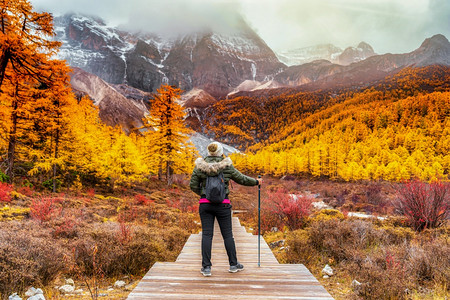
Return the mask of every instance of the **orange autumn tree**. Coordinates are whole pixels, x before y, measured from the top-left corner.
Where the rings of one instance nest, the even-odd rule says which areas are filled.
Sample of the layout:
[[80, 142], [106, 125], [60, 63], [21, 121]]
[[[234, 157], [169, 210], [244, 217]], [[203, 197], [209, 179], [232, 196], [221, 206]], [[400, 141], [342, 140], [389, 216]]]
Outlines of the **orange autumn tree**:
[[2, 87], [6, 72], [7, 67], [10, 66], [15, 74], [28, 75], [34, 78], [43, 81], [47, 80], [49, 74], [46, 71], [48, 58], [53, 55], [60, 45], [60, 43], [51, 39], [54, 35], [53, 22], [53, 18], [50, 14], [45, 12], [41, 13], [34, 12], [32, 6], [28, 0], [0, 0], [0, 90]]
[[[0, 107], [3, 115], [2, 122], [2, 130], [1, 137], [4, 144], [6, 154], [4, 161], [6, 171], [5, 172], [11, 181], [13, 180], [15, 163], [17, 159], [17, 146], [26, 144], [30, 145], [34, 143], [36, 137], [31, 129], [32, 127], [32, 117], [33, 113], [32, 100], [33, 86], [24, 83], [25, 79], [24, 76], [7, 72], [8, 80], [6, 84], [4, 84], [3, 91], [0, 95]], [[20, 151], [22, 154], [24, 151]]]
[[2, 135], [3, 143], [7, 144], [6, 171], [12, 181], [14, 174], [14, 162], [16, 158], [16, 151], [17, 141], [25, 146], [25, 139], [28, 145], [33, 145], [36, 140], [35, 131], [31, 130], [34, 106], [36, 99], [37, 90], [51, 83], [52, 68], [49, 63], [51, 57], [61, 43], [50, 40], [54, 34], [51, 14], [45, 13], [37, 13], [32, 11], [32, 7], [29, 1], [17, 0], [13, 1], [0, 1], [0, 8], [0, 89], [4, 92], [0, 93], [0, 104], [5, 117], [2, 123]]
[[144, 133], [146, 150], [145, 156], [146, 160], [150, 166], [150, 168], [154, 173], [158, 172], [159, 178], [165, 172], [168, 185], [172, 184], [174, 172], [187, 172], [189, 167], [193, 161], [193, 150], [191, 146], [187, 141], [190, 130], [184, 125], [184, 115], [183, 108], [175, 101], [179, 98], [182, 91], [178, 88], [167, 85], [162, 85], [158, 90], [151, 102], [150, 115], [144, 118], [144, 127], [148, 130]]

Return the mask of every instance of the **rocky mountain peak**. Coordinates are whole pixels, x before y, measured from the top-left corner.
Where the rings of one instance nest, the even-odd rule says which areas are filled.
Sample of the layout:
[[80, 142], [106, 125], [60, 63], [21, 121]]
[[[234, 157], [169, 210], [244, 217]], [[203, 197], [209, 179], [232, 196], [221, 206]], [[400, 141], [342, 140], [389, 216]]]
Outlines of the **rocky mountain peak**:
[[442, 34], [438, 34], [424, 40], [419, 49], [428, 50], [433, 50], [437, 48], [446, 48], [450, 47], [450, 43], [448, 39], [443, 35]]
[[411, 53], [411, 57], [415, 60], [415, 64], [418, 66], [424, 66], [433, 64], [450, 65], [450, 43], [444, 35], [438, 34], [426, 39], [419, 48]]
[[338, 56], [337, 63], [338, 63], [342, 65], [347, 65], [364, 60], [372, 56], [376, 55], [376, 54], [373, 49], [370, 45], [364, 42], [360, 42], [357, 47], [349, 47], [344, 50], [342, 54]]
[[204, 30], [178, 37], [163, 37], [155, 34], [141, 32], [135, 33], [108, 26], [100, 18], [71, 14], [56, 19], [55, 24], [57, 34], [57, 39], [64, 42], [58, 57], [67, 60], [72, 67], [78, 67], [88, 72], [93, 73], [109, 83], [116, 84], [125, 83], [148, 92], [154, 92], [161, 84], [166, 83], [177, 86], [186, 91], [196, 88], [202, 89], [216, 98], [224, 97], [236, 86], [245, 80], [269, 80], [285, 68], [285, 64], [280, 63], [275, 54], [248, 24], [241, 18], [236, 21], [230, 22], [230, 28], [224, 28], [218, 31]]
[[358, 49], [362, 49], [362, 50], [367, 52], [368, 53], [376, 54], [375, 53], [372, 47], [372, 46], [367, 43], [363, 41], [359, 43], [357, 47]]

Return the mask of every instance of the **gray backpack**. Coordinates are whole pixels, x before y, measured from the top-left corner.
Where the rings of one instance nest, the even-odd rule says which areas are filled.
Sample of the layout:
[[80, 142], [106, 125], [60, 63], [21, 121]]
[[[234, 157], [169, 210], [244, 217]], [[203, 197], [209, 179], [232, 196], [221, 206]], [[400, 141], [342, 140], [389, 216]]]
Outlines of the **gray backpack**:
[[216, 176], [208, 176], [206, 180], [205, 191], [206, 199], [208, 199], [211, 203], [215, 204], [219, 204], [222, 203], [226, 196], [226, 190], [224, 177], [223, 172], [221, 172]]

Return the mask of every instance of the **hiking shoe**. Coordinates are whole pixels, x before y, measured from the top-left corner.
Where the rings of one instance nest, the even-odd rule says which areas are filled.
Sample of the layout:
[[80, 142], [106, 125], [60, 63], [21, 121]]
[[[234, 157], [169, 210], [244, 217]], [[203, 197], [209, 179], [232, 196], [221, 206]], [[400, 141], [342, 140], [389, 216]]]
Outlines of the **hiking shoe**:
[[212, 275], [211, 272], [211, 267], [209, 266], [205, 267], [202, 267], [200, 272], [204, 275], [202, 276], [208, 277]]
[[242, 264], [238, 263], [237, 265], [231, 266], [230, 265], [229, 271], [230, 273], [234, 273], [244, 270], [244, 266]]

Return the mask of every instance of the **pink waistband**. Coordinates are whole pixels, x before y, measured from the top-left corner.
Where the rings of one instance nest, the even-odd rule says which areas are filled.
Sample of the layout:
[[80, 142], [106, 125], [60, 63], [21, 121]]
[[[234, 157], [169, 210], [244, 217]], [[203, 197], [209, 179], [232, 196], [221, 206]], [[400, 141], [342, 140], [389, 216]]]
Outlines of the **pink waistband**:
[[[199, 204], [204, 203], [210, 203], [210, 201], [209, 200], [205, 198], [202, 198], [199, 200]], [[228, 199], [224, 199], [222, 203], [227, 204], [231, 204], [230, 200]]]

